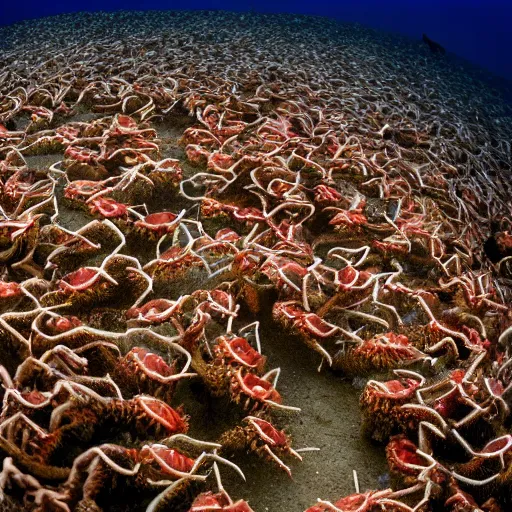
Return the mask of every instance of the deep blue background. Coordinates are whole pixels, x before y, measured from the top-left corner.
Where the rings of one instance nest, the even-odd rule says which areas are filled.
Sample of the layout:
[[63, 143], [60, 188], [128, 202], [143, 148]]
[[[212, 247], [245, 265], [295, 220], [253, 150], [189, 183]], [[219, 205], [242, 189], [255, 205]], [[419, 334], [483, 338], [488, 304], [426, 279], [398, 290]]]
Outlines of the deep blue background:
[[326, 15], [345, 21], [354, 21], [368, 26], [417, 38], [425, 31], [432, 39], [445, 46], [447, 50], [483, 67], [497, 76], [512, 80], [512, 0], [339, 0], [334, 2], [326, 0], [295, 1], [290, 0], [152, 0], [141, 2], [130, 0], [23, 0], [0, 0], [0, 26], [29, 18], [36, 18], [65, 12], [128, 9], [144, 10], [149, 9], [221, 9], [239, 11], [254, 10], [258, 12], [285, 12]]

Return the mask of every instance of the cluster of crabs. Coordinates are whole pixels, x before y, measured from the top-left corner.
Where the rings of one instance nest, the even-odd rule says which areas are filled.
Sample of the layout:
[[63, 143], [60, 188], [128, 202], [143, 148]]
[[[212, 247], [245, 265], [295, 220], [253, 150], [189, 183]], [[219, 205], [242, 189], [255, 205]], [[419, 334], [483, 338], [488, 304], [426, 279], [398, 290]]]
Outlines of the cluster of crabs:
[[[365, 385], [360, 398], [365, 436], [385, 445], [392, 487], [354, 494], [335, 501], [319, 500], [307, 512], [470, 512], [501, 512], [512, 508], [512, 360], [510, 356], [512, 337], [512, 214], [509, 191], [502, 183], [499, 165], [493, 177], [482, 173], [468, 134], [461, 127], [442, 143], [444, 127], [426, 117], [423, 125], [399, 121], [367, 100], [360, 118], [349, 108], [330, 105], [322, 92], [303, 85], [294, 91], [278, 81], [250, 75], [247, 83], [187, 77], [183, 72], [168, 76], [166, 86], [121, 79], [89, 81], [65, 74], [46, 85], [22, 84], [0, 97], [0, 364], [2, 409], [0, 413], [1, 499], [21, 503], [26, 511], [106, 511], [113, 494], [135, 499], [149, 511], [246, 512], [252, 510], [245, 500], [234, 501], [222, 486], [221, 470], [243, 474], [232, 455], [249, 452], [291, 476], [290, 460], [302, 458], [279, 423], [282, 414], [300, 410], [285, 403], [276, 387], [280, 369], [269, 369], [259, 338], [259, 321], [269, 322], [311, 348], [311, 365]], [[241, 419], [213, 441], [188, 436], [189, 419], [179, 389], [198, 381], [205, 396], [224, 400]], [[174, 149], [179, 158], [168, 156], [169, 142], [158, 135], [163, 121], [187, 120]], [[506, 144], [487, 144], [488, 162], [498, 163]], [[56, 156], [52, 164], [32, 163], [40, 155]]]

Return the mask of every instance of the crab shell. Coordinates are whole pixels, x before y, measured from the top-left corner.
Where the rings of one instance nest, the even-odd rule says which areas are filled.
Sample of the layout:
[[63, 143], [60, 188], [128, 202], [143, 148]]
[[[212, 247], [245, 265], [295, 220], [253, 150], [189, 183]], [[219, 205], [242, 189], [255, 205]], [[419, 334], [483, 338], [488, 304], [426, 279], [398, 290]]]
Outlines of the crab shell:
[[175, 220], [179, 217], [171, 212], [158, 212], [147, 215], [143, 220], [137, 220], [134, 224], [137, 229], [153, 237], [160, 237], [166, 234], [172, 234], [175, 230], [178, 224]]
[[180, 312], [181, 303], [178, 301], [173, 301], [166, 299], [154, 299], [139, 307], [131, 307], [126, 313], [126, 318], [136, 324], [141, 325], [159, 324], [168, 321], [176, 314]]
[[322, 206], [330, 206], [338, 203], [343, 197], [337, 190], [332, 187], [322, 184], [318, 185], [313, 189], [315, 194], [314, 199], [315, 203], [319, 204]]
[[233, 295], [223, 290], [214, 289], [212, 290], [197, 290], [192, 293], [192, 297], [202, 301], [197, 307], [217, 321], [225, 318], [227, 312], [232, 312], [236, 303]]
[[149, 178], [155, 185], [162, 186], [168, 185], [175, 186], [179, 185], [183, 178], [183, 172], [180, 165], [179, 160], [169, 158], [158, 162], [157, 167], [149, 173]]
[[301, 293], [294, 288], [285, 280], [281, 274], [284, 274], [285, 278], [300, 289], [304, 278], [308, 273], [307, 269], [302, 266], [298, 263], [290, 259], [282, 257], [276, 256], [268, 259], [260, 268], [260, 272], [266, 276], [278, 289], [285, 297], [291, 297], [296, 296]]
[[179, 412], [164, 402], [156, 398], [144, 395], [140, 395], [126, 402], [130, 402], [129, 406], [131, 410], [135, 414], [137, 421], [141, 421], [140, 428], [142, 431], [146, 430], [150, 425], [162, 428], [165, 432], [170, 434], [179, 433], [185, 433], [188, 429], [188, 421]]
[[228, 499], [226, 495], [222, 493], [213, 494], [212, 492], [205, 492], [197, 496], [193, 502], [191, 507], [187, 512], [254, 512], [245, 500], [239, 500], [234, 503]]
[[163, 358], [140, 347], [133, 347], [119, 363], [115, 371], [115, 376], [121, 386], [133, 392], [143, 392], [151, 395], [168, 402], [170, 401], [174, 392], [176, 385], [176, 381], [170, 381], [165, 378], [175, 375], [174, 369], [165, 362]]
[[491, 485], [495, 486], [498, 483], [506, 483], [509, 487], [511, 478], [510, 471], [512, 460], [512, 434], [507, 434], [490, 441], [481, 450], [479, 455], [474, 456], [470, 461], [457, 465], [457, 473], [469, 478], [477, 479], [484, 475], [489, 475], [501, 473], [500, 477]]
[[[402, 434], [391, 438], [386, 448], [386, 457], [390, 471], [403, 477], [416, 477], [429, 464], [421, 455], [417, 454], [417, 446], [404, 435]], [[411, 482], [406, 483], [411, 484]]]
[[165, 474], [176, 476], [175, 472], [186, 473], [190, 473], [194, 465], [194, 459], [190, 458], [176, 450], [167, 447], [163, 445], [155, 444], [153, 445], [147, 445], [142, 448], [140, 452], [141, 461], [145, 464], [157, 463], [160, 471]]
[[262, 371], [267, 359], [263, 356], [251, 346], [245, 338], [241, 337], [236, 337], [229, 339], [225, 336], [217, 338], [217, 342], [214, 348], [215, 354], [226, 364], [237, 366], [241, 366], [259, 371]]
[[89, 180], [76, 180], [69, 183], [66, 187], [64, 191], [64, 198], [72, 200], [84, 201], [93, 195], [99, 192], [104, 188], [101, 182]]
[[370, 380], [363, 391], [360, 400], [363, 416], [363, 427], [367, 435], [378, 441], [386, 441], [392, 433], [404, 428], [411, 415], [406, 410], [402, 409], [402, 405], [414, 401], [416, 389], [420, 386], [420, 382], [412, 379], [402, 379], [383, 382]]
[[355, 348], [340, 352], [333, 359], [333, 369], [341, 369], [346, 375], [362, 375], [399, 368], [425, 358], [425, 354], [413, 347], [406, 336], [395, 334], [391, 332], [384, 334], [380, 334], [359, 344]]
[[63, 333], [82, 325], [81, 321], [78, 317], [74, 316], [52, 316], [47, 319], [44, 325], [47, 329], [50, 335], [54, 335]]
[[297, 303], [281, 302], [275, 302], [272, 312], [274, 320], [280, 323], [293, 334], [298, 335], [307, 346], [316, 351], [324, 358], [331, 359], [330, 353], [335, 349], [334, 340], [339, 328], [336, 326], [327, 322], [316, 313], [304, 311]]
[[254, 417], [249, 417], [245, 419], [256, 429], [261, 439], [266, 443], [273, 447], [277, 447], [286, 448], [289, 446], [289, 440], [283, 430], [279, 431], [269, 422], [260, 418]]
[[147, 281], [136, 270], [131, 268], [131, 261], [122, 255], [117, 254], [109, 257], [108, 263], [104, 267], [105, 276], [99, 269], [84, 267], [65, 275], [59, 282], [59, 287], [57, 291], [47, 293], [41, 299], [43, 305], [50, 306], [67, 303], [72, 307], [96, 307], [104, 304], [112, 300], [120, 300], [118, 306], [131, 303], [137, 297], [147, 288]]
[[295, 303], [276, 302], [273, 308], [273, 318], [292, 330], [297, 334], [301, 335], [306, 341], [309, 339], [323, 339], [332, 337], [337, 332], [337, 328], [330, 324], [314, 313], [308, 313]]
[[203, 266], [204, 264], [201, 258], [194, 254], [186, 251], [182, 248], [178, 246], [173, 246], [160, 255], [159, 259], [153, 261], [144, 267], [144, 270], [155, 280], [156, 284], [162, 285], [182, 276], [191, 268]]
[[17, 282], [10, 282], [0, 281], [0, 301], [3, 302], [13, 298], [20, 297], [24, 294], [20, 286]]
[[267, 381], [250, 372], [243, 374], [243, 368], [239, 368], [232, 379], [231, 390], [233, 400], [238, 403], [244, 398], [247, 398], [243, 406], [247, 409], [252, 404], [252, 409], [260, 408], [269, 402], [281, 403], [281, 396], [273, 386]]
[[99, 197], [91, 201], [90, 205], [90, 209], [91, 213], [96, 213], [100, 214], [103, 218], [119, 218], [127, 216], [127, 206], [114, 200], [110, 198], [103, 197]]
[[385, 510], [391, 512], [398, 512], [399, 509], [389, 508], [381, 508], [379, 502], [381, 498], [385, 498], [391, 493], [391, 489], [388, 489], [380, 491], [367, 491], [366, 493], [354, 494], [342, 498], [334, 503], [334, 509], [332, 505], [323, 504], [315, 505], [307, 509], [305, 512], [336, 512], [340, 511], [347, 512], [372, 512], [380, 510]]

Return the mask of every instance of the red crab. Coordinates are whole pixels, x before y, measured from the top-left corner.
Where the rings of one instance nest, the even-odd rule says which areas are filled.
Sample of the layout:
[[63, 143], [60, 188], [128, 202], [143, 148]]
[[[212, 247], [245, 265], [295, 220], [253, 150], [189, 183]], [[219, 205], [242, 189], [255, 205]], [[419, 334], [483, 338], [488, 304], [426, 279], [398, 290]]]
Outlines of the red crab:
[[412, 345], [406, 336], [391, 332], [384, 334], [380, 334], [368, 340], [364, 341], [353, 348], [345, 349], [337, 354], [333, 359], [333, 369], [341, 369], [346, 375], [363, 375], [376, 372], [398, 368], [426, 358], [428, 357]]
[[89, 204], [90, 212], [94, 214], [94, 213], [98, 213], [101, 217], [108, 218], [121, 218], [127, 216], [127, 206], [114, 200], [110, 198], [104, 197], [99, 197], [92, 200]]
[[206, 492], [197, 496], [188, 512], [254, 512], [245, 500], [239, 500], [234, 502], [223, 492], [214, 494], [211, 492]]
[[262, 371], [267, 359], [254, 349], [250, 345], [246, 339], [242, 337], [234, 337], [230, 339], [226, 336], [222, 336], [216, 340], [214, 348], [215, 355], [222, 360], [221, 364], [226, 365], [232, 365], [235, 367], [242, 366], [259, 371]]
[[159, 324], [165, 322], [170, 321], [174, 323], [173, 320], [181, 311], [181, 300], [175, 301], [164, 299], [154, 299], [139, 307], [131, 307], [126, 313], [126, 317], [132, 326], [139, 326]]
[[291, 469], [280, 459], [288, 454], [302, 461], [302, 457], [295, 451], [291, 447], [290, 437], [282, 430], [276, 429], [269, 421], [253, 416], [247, 416], [243, 421], [247, 424], [243, 426], [238, 426], [224, 433], [218, 442], [222, 445], [222, 452], [225, 453], [237, 452], [249, 450], [258, 456], [278, 466], [291, 476]]
[[363, 427], [366, 433], [374, 439], [378, 441], [385, 441], [393, 433], [397, 431], [406, 424], [411, 415], [406, 410], [402, 409], [402, 405], [414, 401], [415, 397], [415, 391], [419, 388], [423, 381], [405, 377], [404, 378], [382, 382], [370, 380], [365, 387], [361, 396], [360, 400], [363, 416]]

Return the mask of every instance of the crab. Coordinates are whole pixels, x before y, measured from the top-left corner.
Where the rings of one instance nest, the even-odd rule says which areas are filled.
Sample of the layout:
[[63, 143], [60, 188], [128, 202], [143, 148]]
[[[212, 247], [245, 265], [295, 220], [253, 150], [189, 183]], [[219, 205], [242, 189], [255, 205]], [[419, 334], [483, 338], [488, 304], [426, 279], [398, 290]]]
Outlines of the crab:
[[301, 461], [302, 457], [291, 446], [290, 438], [284, 431], [276, 429], [270, 422], [261, 418], [254, 416], [247, 416], [243, 420], [246, 425], [242, 426], [238, 426], [224, 433], [218, 441], [222, 446], [221, 453], [229, 453], [241, 451], [250, 451], [254, 453], [258, 456], [276, 465], [287, 473], [291, 478], [291, 469], [280, 458], [286, 455], [290, 455]]
[[106, 431], [112, 433], [120, 429], [126, 430], [137, 436], [147, 436], [156, 437], [165, 434], [170, 435], [187, 431], [188, 427], [187, 419], [178, 411], [156, 398], [144, 395], [138, 395], [128, 400], [122, 400], [118, 398], [100, 398], [93, 392], [83, 386], [77, 389], [78, 384], [73, 384], [73, 393], [61, 403], [66, 407], [57, 407], [53, 410], [50, 420], [48, 433], [42, 436], [40, 440], [34, 440], [32, 446], [35, 458], [42, 462], [48, 463], [59, 455], [65, 441], [72, 441], [83, 447], [94, 441], [95, 437]]
[[411, 416], [407, 410], [402, 409], [402, 405], [415, 401], [415, 391], [424, 383], [424, 378], [406, 370], [395, 370], [395, 374], [400, 378], [382, 382], [372, 380], [368, 381], [360, 398], [360, 404], [363, 415], [363, 430], [370, 437], [378, 441], [386, 441], [390, 435], [405, 427]]
[[333, 342], [335, 335], [342, 332], [341, 328], [326, 321], [315, 313], [305, 311], [301, 305], [296, 301], [288, 301], [284, 302], [275, 302], [272, 313], [275, 321], [280, 323], [288, 330], [297, 335], [310, 347], [321, 355], [332, 366], [332, 357], [329, 351]]
[[149, 179], [161, 190], [167, 192], [169, 186], [176, 187], [180, 184], [183, 178], [183, 172], [179, 160], [168, 158], [163, 160], [156, 162], [153, 169], [148, 174]]
[[168, 403], [170, 402], [174, 393], [177, 383], [180, 379], [196, 375], [177, 370], [178, 362], [174, 360], [170, 365], [160, 356], [141, 347], [133, 347], [122, 360], [118, 362], [114, 371], [114, 380], [125, 390], [131, 390], [131, 394], [140, 393], [142, 392], [160, 399]]
[[302, 292], [304, 279], [308, 274], [308, 269], [291, 259], [280, 256], [271, 255], [266, 260], [259, 268], [259, 272], [267, 277], [272, 283], [282, 297], [286, 299], [293, 299], [301, 296]]
[[174, 232], [182, 217], [184, 212], [178, 215], [174, 214], [171, 212], [160, 212], [147, 215], [144, 219], [135, 221], [134, 226], [139, 233], [142, 233], [150, 239], [159, 239], [165, 234], [170, 235]]
[[47, 307], [61, 304], [65, 304], [72, 308], [81, 308], [93, 305], [97, 306], [107, 303], [117, 296], [124, 302], [129, 302], [141, 296], [148, 288], [148, 278], [141, 268], [132, 267], [133, 259], [113, 253], [105, 259], [100, 267], [82, 267], [62, 277], [58, 283], [58, 290], [50, 292], [41, 297], [41, 304]]
[[183, 299], [181, 298], [175, 301], [164, 299], [154, 299], [139, 307], [133, 307], [127, 310], [126, 315], [129, 326], [137, 326], [154, 325], [170, 321], [177, 327], [176, 322], [178, 322], [176, 317], [180, 315]]
[[365, 375], [376, 372], [399, 368], [423, 360], [430, 359], [428, 356], [417, 349], [411, 344], [406, 336], [391, 332], [377, 335], [370, 339], [356, 345], [354, 348], [344, 349], [333, 357], [332, 369], [341, 369], [346, 375]]
[[91, 213], [95, 214], [99, 214], [102, 218], [113, 218], [118, 219], [127, 217], [127, 206], [114, 200], [113, 199], [101, 196], [91, 200], [88, 204]]
[[[134, 488], [144, 496], [153, 496], [158, 489], [163, 487], [164, 491], [157, 495], [147, 507], [150, 511], [163, 510], [188, 500], [190, 494], [195, 489], [189, 485], [193, 482], [201, 483], [205, 481], [212, 464], [220, 463], [235, 470], [241, 477], [246, 478], [235, 464], [215, 454], [220, 445], [196, 440], [183, 435], [176, 435], [157, 443], [145, 444], [139, 448], [128, 448], [113, 444], [104, 444], [88, 449], [76, 458], [68, 478], [56, 491], [44, 488], [37, 492], [36, 499], [43, 500], [66, 511], [75, 510], [97, 510], [102, 500], [102, 491], [107, 487], [124, 487], [128, 490]], [[180, 450], [170, 447], [177, 442], [188, 447]], [[191, 453], [204, 450], [196, 457]]]

